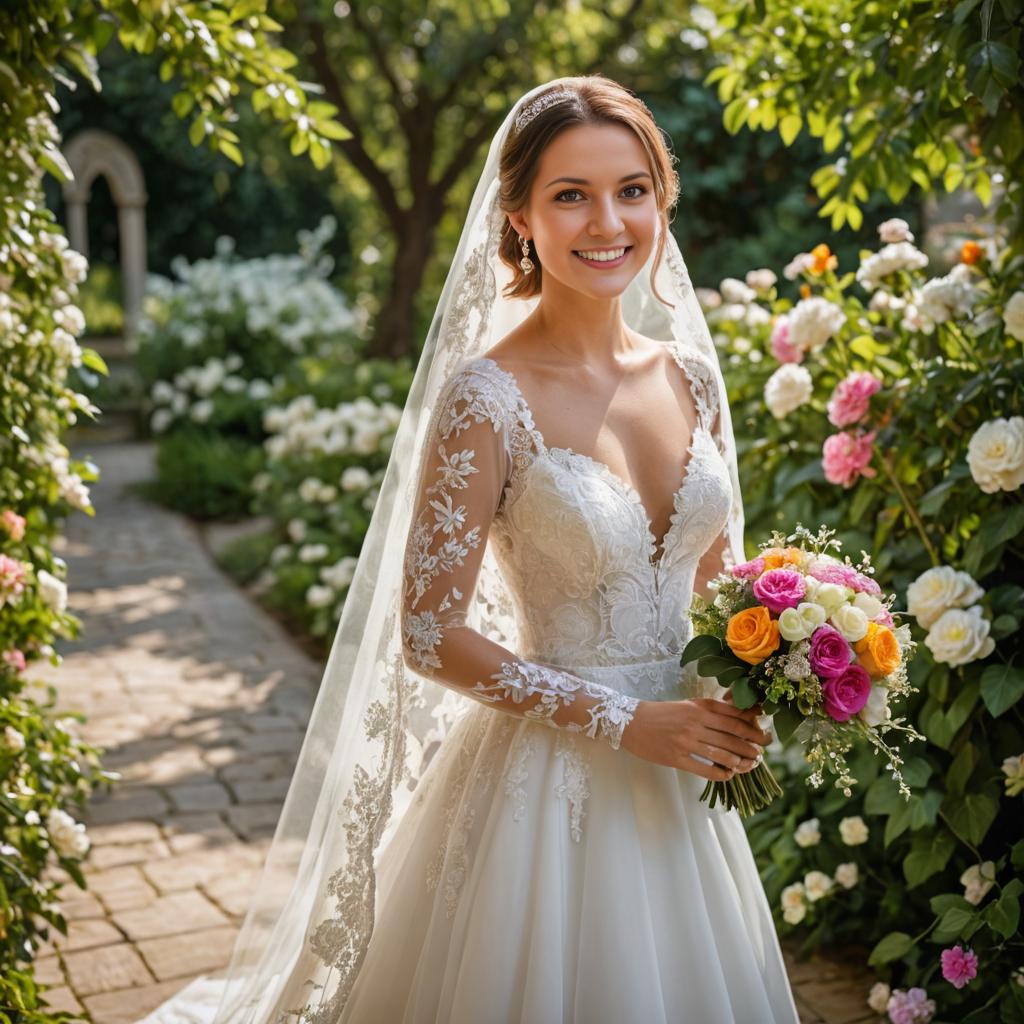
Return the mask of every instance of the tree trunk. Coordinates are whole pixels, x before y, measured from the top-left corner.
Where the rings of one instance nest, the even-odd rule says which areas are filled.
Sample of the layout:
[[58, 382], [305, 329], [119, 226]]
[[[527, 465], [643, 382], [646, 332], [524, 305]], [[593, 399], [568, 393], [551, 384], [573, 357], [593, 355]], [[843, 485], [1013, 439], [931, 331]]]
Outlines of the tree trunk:
[[426, 264], [431, 255], [436, 231], [442, 212], [443, 204], [418, 200], [404, 218], [401, 229], [397, 234], [397, 248], [389, 291], [376, 318], [374, 332], [368, 344], [367, 354], [372, 357], [395, 358], [413, 354], [417, 340], [413, 337], [415, 298], [422, 281]]

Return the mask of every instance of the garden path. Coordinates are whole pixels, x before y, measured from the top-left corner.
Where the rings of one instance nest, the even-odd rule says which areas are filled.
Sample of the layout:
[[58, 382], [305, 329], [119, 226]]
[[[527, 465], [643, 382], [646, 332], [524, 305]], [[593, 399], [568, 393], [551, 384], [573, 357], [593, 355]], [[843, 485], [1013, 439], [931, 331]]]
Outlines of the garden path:
[[[63, 664], [36, 674], [58, 685], [61, 708], [85, 712], [84, 738], [105, 747], [104, 767], [123, 774], [110, 794], [97, 794], [84, 817], [93, 845], [85, 866], [89, 889], [65, 888], [69, 936], [56, 935], [37, 959], [37, 978], [54, 987], [46, 994], [53, 1007], [84, 1014], [96, 1024], [132, 1023], [197, 975], [224, 967], [271, 837], [323, 669], [214, 564], [200, 530], [187, 519], [142, 500], [127, 488], [152, 476], [154, 447], [145, 443], [109, 443], [74, 453], [97, 461], [103, 478], [91, 489], [97, 516], [72, 515], [57, 551], [68, 563], [69, 609], [83, 621], [79, 639], [59, 643]], [[846, 1024], [877, 1020], [863, 1002], [872, 979], [845, 964], [817, 960], [798, 962], [786, 953], [803, 1024]]]

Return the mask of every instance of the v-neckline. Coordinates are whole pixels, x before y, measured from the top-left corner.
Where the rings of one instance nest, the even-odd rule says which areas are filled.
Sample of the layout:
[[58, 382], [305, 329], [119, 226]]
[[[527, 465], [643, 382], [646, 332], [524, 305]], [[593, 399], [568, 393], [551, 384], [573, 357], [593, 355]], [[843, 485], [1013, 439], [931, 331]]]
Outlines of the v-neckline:
[[[699, 434], [708, 430], [701, 420], [700, 408], [693, 393], [694, 385], [689, 369], [685, 366], [677, 347], [677, 341], [664, 343], [686, 377], [697, 417], [688, 448], [688, 457], [682, 471], [680, 482], [671, 496], [672, 512], [669, 518], [669, 524], [660, 541], [654, 536], [652, 519], [636, 487], [624, 480], [604, 462], [590, 455], [576, 451], [570, 447], [549, 446], [535, 423], [532, 411], [513, 372], [503, 367], [489, 356], [480, 356], [506, 376], [514, 389], [525, 413], [526, 425], [537, 446], [539, 454], [561, 453], [570, 458], [581, 460], [591, 466], [639, 511], [643, 518], [646, 531], [646, 541], [649, 551], [647, 564], [655, 573], [659, 571], [667, 553], [668, 544], [681, 516], [679, 501], [690, 477], [690, 466], [696, 454], [695, 447]], [[657, 553], [659, 546], [661, 550], [657, 557], [650, 557]]]

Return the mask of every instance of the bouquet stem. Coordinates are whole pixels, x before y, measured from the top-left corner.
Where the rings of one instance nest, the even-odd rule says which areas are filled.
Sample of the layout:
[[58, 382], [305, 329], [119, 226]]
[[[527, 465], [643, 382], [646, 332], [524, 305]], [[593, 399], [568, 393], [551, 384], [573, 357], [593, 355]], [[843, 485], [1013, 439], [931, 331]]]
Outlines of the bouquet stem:
[[714, 807], [718, 801], [722, 802], [728, 810], [737, 809], [742, 817], [748, 817], [767, 806], [777, 797], [782, 795], [783, 791], [766, 763], [763, 761], [749, 772], [737, 774], [727, 781], [715, 781], [709, 780], [701, 794], [701, 800], [708, 802], [710, 807]]

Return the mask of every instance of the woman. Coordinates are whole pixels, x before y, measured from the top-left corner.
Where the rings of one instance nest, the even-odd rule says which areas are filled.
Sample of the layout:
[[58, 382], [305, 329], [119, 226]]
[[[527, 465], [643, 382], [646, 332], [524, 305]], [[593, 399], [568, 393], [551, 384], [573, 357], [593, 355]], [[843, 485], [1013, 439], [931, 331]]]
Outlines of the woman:
[[743, 559], [742, 514], [730, 417], [717, 357], [667, 220], [679, 189], [670, 154], [647, 108], [626, 89], [599, 75], [548, 82], [519, 101], [496, 136], [421, 360], [258, 897], [244, 925], [217, 1015], [183, 1015], [189, 989], [154, 1015], [154, 1021], [506, 1024], [766, 1024], [798, 1020], [769, 910], [739, 816], [699, 802], [704, 782], [752, 769], [769, 739], [755, 715], [721, 699], [717, 685], [679, 667], [690, 600], [724, 566]]

